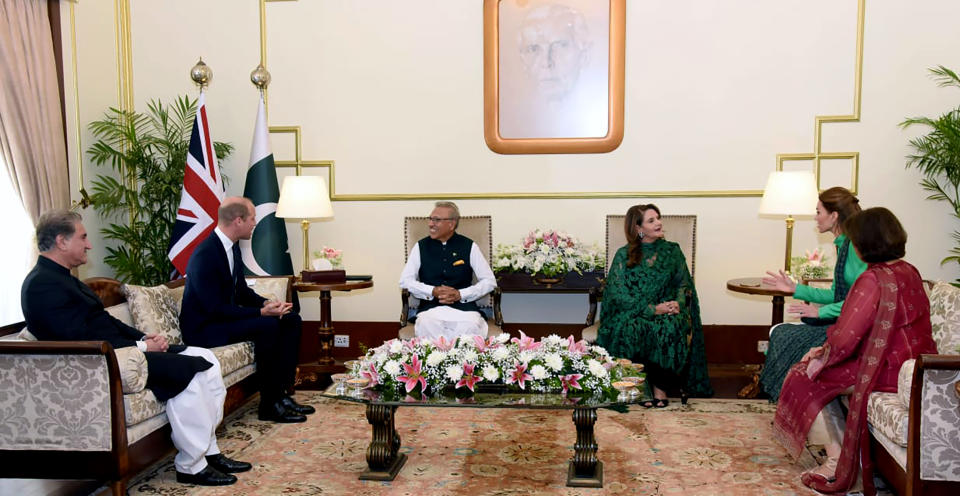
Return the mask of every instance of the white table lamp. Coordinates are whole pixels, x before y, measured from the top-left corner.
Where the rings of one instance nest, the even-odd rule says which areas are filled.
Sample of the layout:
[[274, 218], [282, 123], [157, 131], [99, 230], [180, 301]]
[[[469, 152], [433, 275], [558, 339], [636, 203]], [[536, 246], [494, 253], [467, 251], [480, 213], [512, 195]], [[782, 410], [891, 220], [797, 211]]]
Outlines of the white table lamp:
[[819, 195], [815, 177], [812, 172], [804, 171], [775, 171], [770, 173], [762, 198], [759, 211], [760, 215], [786, 216], [786, 245], [784, 267], [785, 272], [790, 273], [792, 241], [792, 233], [794, 222], [792, 215], [815, 215]]
[[300, 219], [303, 232], [303, 250], [304, 257], [303, 270], [310, 270], [309, 259], [308, 234], [311, 219], [324, 219], [333, 217], [333, 211], [325, 181], [320, 176], [288, 176], [283, 180], [275, 217]]

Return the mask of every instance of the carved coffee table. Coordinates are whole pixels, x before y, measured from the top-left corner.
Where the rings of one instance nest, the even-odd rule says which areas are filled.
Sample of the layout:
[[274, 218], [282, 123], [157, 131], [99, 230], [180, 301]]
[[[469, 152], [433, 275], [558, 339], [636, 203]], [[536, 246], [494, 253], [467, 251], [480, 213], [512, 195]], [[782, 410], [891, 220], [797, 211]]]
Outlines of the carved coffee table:
[[547, 393], [479, 392], [471, 396], [459, 398], [451, 392], [438, 396], [426, 396], [421, 399], [402, 398], [367, 389], [337, 394], [332, 386], [323, 396], [366, 405], [366, 417], [372, 428], [372, 440], [366, 452], [368, 467], [360, 476], [361, 480], [389, 481], [394, 479], [406, 461], [406, 455], [398, 452], [401, 445], [401, 439], [395, 427], [396, 409], [400, 407], [493, 408], [526, 409], [572, 410], [572, 418], [577, 432], [573, 456], [568, 465], [567, 487], [603, 487], [603, 465], [596, 455], [598, 447], [594, 434], [598, 408], [627, 403], [612, 401], [607, 398], [586, 398]]

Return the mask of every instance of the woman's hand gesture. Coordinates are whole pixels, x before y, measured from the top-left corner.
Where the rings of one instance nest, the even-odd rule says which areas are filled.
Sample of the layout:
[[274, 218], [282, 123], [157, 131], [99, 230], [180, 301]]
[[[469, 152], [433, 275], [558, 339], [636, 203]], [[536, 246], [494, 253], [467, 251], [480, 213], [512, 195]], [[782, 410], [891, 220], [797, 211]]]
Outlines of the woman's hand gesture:
[[800, 304], [795, 303], [790, 305], [789, 310], [790, 313], [799, 315], [800, 317], [819, 318], [819, 307], [808, 303], [804, 303]]
[[766, 272], [767, 276], [762, 279], [763, 284], [774, 287], [776, 290], [790, 293], [794, 293], [796, 290], [796, 283], [782, 270], [780, 270], [776, 273], [769, 271]]

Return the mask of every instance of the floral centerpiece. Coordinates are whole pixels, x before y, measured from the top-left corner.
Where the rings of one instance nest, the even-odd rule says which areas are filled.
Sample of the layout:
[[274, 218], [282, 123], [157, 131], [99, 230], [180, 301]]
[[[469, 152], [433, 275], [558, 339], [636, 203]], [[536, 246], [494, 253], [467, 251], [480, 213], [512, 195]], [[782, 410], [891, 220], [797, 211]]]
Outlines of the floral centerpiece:
[[493, 262], [494, 271], [514, 271], [535, 274], [539, 273], [548, 276], [559, 276], [571, 272], [581, 273], [585, 271], [604, 270], [605, 258], [596, 244], [588, 246], [562, 231], [537, 229], [529, 233], [519, 245], [498, 245], [494, 251]]
[[621, 378], [621, 370], [602, 347], [590, 345], [585, 341], [575, 341], [572, 336], [565, 339], [553, 334], [538, 341], [521, 333], [519, 338], [511, 338], [505, 333], [485, 339], [479, 336], [463, 336], [452, 341], [442, 338], [432, 339], [391, 340], [376, 348], [370, 349], [353, 371], [370, 381], [369, 386], [388, 393], [407, 394], [438, 394], [447, 388], [460, 393], [472, 394], [479, 385], [499, 385], [508, 389], [536, 392], [559, 392], [565, 394], [592, 396], [617, 395], [611, 383]]
[[830, 277], [833, 269], [826, 263], [827, 258], [825, 254], [814, 248], [813, 252], [807, 250], [804, 256], [791, 257], [791, 271], [794, 276], [803, 279], [820, 279]]
[[[323, 246], [321, 250], [313, 252], [313, 264], [316, 270], [342, 269], [342, 250], [339, 250], [325, 246]], [[324, 267], [329, 264], [329, 268]]]

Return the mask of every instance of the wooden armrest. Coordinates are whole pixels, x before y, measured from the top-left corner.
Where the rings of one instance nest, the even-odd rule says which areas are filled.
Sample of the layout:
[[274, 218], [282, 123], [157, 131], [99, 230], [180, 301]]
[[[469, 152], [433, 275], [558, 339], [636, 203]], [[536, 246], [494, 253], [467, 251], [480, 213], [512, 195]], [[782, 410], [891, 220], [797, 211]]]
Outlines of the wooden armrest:
[[402, 328], [406, 326], [408, 322], [409, 306], [409, 299], [410, 295], [409, 290], [405, 289], [401, 289], [401, 294], [402, 308], [400, 318], [400, 327]]
[[494, 288], [492, 292], [493, 311], [494, 321], [496, 325], [502, 328], [503, 324], [503, 318], [501, 308], [502, 291], [499, 286]]
[[93, 354], [112, 355], [113, 348], [108, 342], [104, 341], [0, 341], [0, 353], [7, 354]]

